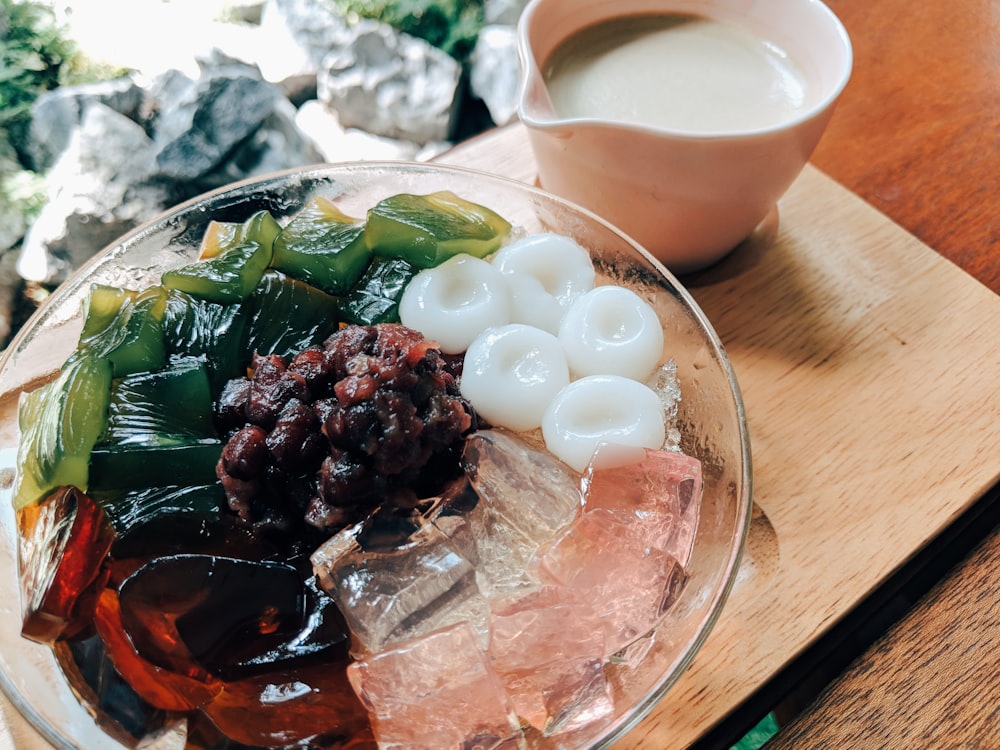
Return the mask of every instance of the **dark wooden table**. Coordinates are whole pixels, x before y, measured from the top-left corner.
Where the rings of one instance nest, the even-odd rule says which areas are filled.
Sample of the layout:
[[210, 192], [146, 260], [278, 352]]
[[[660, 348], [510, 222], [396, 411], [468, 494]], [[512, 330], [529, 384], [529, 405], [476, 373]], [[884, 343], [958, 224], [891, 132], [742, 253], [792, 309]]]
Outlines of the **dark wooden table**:
[[825, 690], [819, 698], [790, 721], [766, 747], [770, 750], [796, 750], [800, 748], [996, 748], [1000, 743], [1000, 574], [1000, 533], [993, 533], [960, 565], [948, 575], [896, 625]]
[[[832, 123], [813, 158], [813, 163], [995, 292], [1000, 294], [1000, 14], [993, 0], [962, 0], [952, 3], [915, 3], [902, 0], [827, 0], [849, 30], [855, 49], [855, 71]], [[962, 527], [924, 558], [938, 561], [961, 556], [973, 541], [980, 545], [957, 565], [807, 707], [801, 707], [810, 685], [809, 677], [800, 673], [799, 694], [792, 693], [784, 712], [796, 714], [767, 748], [997, 747], [1000, 743], [1000, 531], [996, 528], [998, 488], [991, 489], [977, 506], [978, 517], [959, 520]], [[884, 622], [909, 601], [887, 590], [881, 602], [872, 602], [871, 617], [881, 603]], [[824, 683], [823, 669], [813, 688]]]
[[855, 69], [832, 121], [812, 159], [814, 164], [995, 291], [1000, 294], [1000, 13], [994, 0], [961, 0], [945, 3], [898, 0], [828, 0], [828, 4], [843, 21], [854, 44]]

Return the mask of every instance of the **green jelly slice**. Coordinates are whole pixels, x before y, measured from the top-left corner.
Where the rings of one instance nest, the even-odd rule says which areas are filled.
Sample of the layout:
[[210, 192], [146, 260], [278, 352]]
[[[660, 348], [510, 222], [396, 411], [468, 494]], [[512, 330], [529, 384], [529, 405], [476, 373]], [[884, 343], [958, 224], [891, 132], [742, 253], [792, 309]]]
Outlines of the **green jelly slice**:
[[162, 287], [154, 286], [140, 292], [96, 284], [91, 286], [83, 306], [84, 322], [77, 349], [71, 357], [90, 356], [104, 357], [110, 360], [114, 377], [161, 367], [166, 360], [163, 339], [163, 324], [167, 295]]
[[223, 304], [206, 301], [177, 290], [169, 290], [166, 305], [163, 327], [164, 341], [168, 355], [172, 357], [199, 357], [205, 360], [214, 393], [218, 393], [227, 380], [245, 374], [247, 362], [244, 347], [247, 319], [249, 311], [247, 303]]
[[354, 289], [347, 295], [339, 300], [340, 314], [346, 322], [361, 325], [373, 325], [379, 323], [399, 323], [398, 303], [407, 285], [420, 269], [405, 260], [397, 258], [376, 258], [369, 267]]
[[188, 358], [172, 362], [169, 366], [159, 371], [135, 374], [121, 379], [112, 386], [108, 410], [108, 424], [100, 445], [142, 445], [155, 446], [176, 445], [202, 441], [213, 443], [218, 441], [212, 417], [212, 397], [206, 365], [202, 360]]
[[237, 302], [246, 298], [255, 288], [270, 262], [274, 240], [280, 231], [280, 227], [268, 211], [259, 211], [244, 223], [231, 244], [216, 255], [164, 272], [162, 282], [165, 287], [182, 291], [206, 300], [221, 303]]
[[66, 363], [55, 380], [23, 396], [19, 407], [18, 420], [20, 436], [13, 502], [16, 509], [39, 501], [60, 485], [72, 485], [85, 491], [89, 481], [88, 464], [91, 450], [105, 430], [112, 377], [111, 366], [107, 359], [94, 356], [81, 356]]
[[103, 445], [94, 448], [90, 457], [90, 482], [93, 492], [97, 494], [112, 491], [122, 492], [150, 487], [176, 484], [181, 477], [187, 485], [209, 485], [217, 479], [215, 469], [223, 447], [220, 441], [161, 445], [147, 444]]
[[116, 545], [120, 545], [123, 537], [139, 533], [141, 525], [152, 529], [152, 523], [161, 528], [173, 517], [183, 515], [184, 519], [174, 519], [173, 524], [189, 523], [196, 525], [218, 521], [227, 501], [220, 482], [206, 485], [184, 485], [176, 484], [164, 486], [148, 487], [122, 492], [95, 492], [92, 497], [103, 509], [112, 526], [119, 535]]
[[323, 197], [316, 197], [306, 204], [281, 231], [274, 243], [271, 267], [334, 295], [343, 295], [352, 288], [370, 262], [371, 252], [364, 239], [364, 221], [345, 216], [332, 201]]
[[338, 329], [340, 317], [336, 298], [304, 282], [294, 279], [271, 269], [264, 275], [257, 289], [247, 303], [249, 310], [246, 328], [246, 338], [244, 362], [249, 362], [253, 353], [264, 355], [275, 354], [286, 356], [323, 341]]
[[441, 191], [425, 195], [400, 194], [386, 198], [369, 210], [365, 230], [366, 242], [377, 256], [401, 258], [420, 268], [434, 267], [455, 254], [464, 253], [482, 258], [497, 250], [509, 235], [511, 224], [488, 208], [466, 200], [449, 191]]

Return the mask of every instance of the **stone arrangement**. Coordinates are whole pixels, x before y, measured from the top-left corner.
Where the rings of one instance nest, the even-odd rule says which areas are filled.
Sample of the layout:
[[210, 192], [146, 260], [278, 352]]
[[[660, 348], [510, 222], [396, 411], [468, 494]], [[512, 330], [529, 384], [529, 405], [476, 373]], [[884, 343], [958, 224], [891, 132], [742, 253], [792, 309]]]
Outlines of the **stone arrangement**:
[[[126, 232], [179, 202], [234, 181], [313, 163], [376, 159], [428, 160], [472, 130], [509, 123], [515, 115], [517, 65], [514, 26], [526, 0], [495, 0], [485, 5], [486, 24], [471, 55], [468, 70], [438, 48], [375, 21], [344, 19], [327, 4], [298, 0], [264, 0], [240, 5], [241, 22], [223, 23], [208, 49], [192, 50], [177, 38], [177, 60], [163, 62], [163, 69], [138, 71], [108, 82], [59, 88], [40, 97], [33, 108], [29, 152], [32, 170], [45, 177], [45, 204], [38, 219], [28, 227], [21, 216], [0, 214], [0, 341], [8, 337], [14, 291], [25, 280], [51, 285], [61, 282], [84, 261]], [[5, 170], [17, 160], [0, 148], [0, 164]], [[131, 33], [156, 34], [154, 28]]]

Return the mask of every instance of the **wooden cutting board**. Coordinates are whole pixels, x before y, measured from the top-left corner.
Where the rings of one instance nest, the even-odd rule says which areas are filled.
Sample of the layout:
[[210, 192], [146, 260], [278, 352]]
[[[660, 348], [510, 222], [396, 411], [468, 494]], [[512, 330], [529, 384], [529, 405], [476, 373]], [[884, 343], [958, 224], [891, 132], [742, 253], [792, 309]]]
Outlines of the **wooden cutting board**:
[[[1000, 475], [1000, 298], [819, 170], [808, 165], [767, 222], [728, 258], [710, 270], [681, 279], [712, 322], [728, 351], [745, 399], [753, 454], [755, 502], [759, 509], [738, 581], [716, 628], [677, 685], [618, 746], [658, 750], [689, 745], [797, 655], [967, 509]], [[513, 125], [449, 150], [439, 161], [473, 167], [535, 184], [536, 169], [523, 125]]]
[[[682, 279], [724, 341], [744, 394], [753, 449], [755, 504], [759, 507], [737, 583], [718, 624], [680, 682], [617, 747], [662, 750], [691, 744], [816, 639], [958, 516], [998, 479], [1000, 463], [1000, 355], [1000, 298], [815, 168], [807, 167], [761, 230], [714, 269]], [[535, 164], [522, 126], [514, 125], [479, 137], [444, 154], [438, 161], [486, 170], [535, 183]], [[0, 746], [31, 750], [48, 746], [6, 700], [0, 698]]]

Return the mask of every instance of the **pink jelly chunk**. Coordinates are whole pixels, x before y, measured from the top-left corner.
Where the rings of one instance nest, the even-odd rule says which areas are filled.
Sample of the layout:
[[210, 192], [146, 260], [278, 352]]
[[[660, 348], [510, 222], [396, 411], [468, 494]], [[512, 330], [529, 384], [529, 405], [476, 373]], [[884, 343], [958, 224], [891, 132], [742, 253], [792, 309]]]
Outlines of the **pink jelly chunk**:
[[643, 536], [643, 529], [614, 511], [600, 508], [586, 511], [568, 529], [539, 551], [536, 561], [540, 575], [548, 576], [553, 582], [572, 588], [594, 608], [605, 624], [607, 655], [613, 654], [649, 632], [677, 599], [686, 581], [684, 569], [675, 558], [648, 543]]
[[571, 589], [560, 587], [546, 587], [521, 598], [498, 606], [492, 615], [489, 654], [495, 669], [512, 700], [519, 716], [548, 736], [577, 728], [613, 713], [613, 704], [603, 668], [605, 645], [603, 624], [596, 612]]
[[673, 451], [641, 449], [602, 445], [585, 473], [582, 483], [585, 499], [585, 507], [589, 510], [601, 508], [629, 514], [648, 528], [647, 537], [652, 544], [686, 566], [690, 560], [698, 524], [703, 485], [701, 463], [698, 459]]
[[522, 734], [513, 707], [498, 677], [478, 644], [476, 633], [467, 623], [461, 623], [400, 644], [348, 666], [348, 676], [353, 688], [370, 713], [376, 738], [382, 749], [434, 750], [441, 748], [512, 749], [520, 746]]

